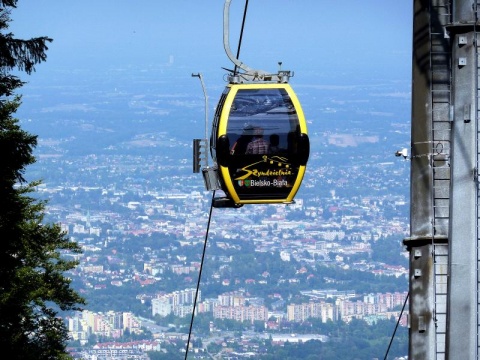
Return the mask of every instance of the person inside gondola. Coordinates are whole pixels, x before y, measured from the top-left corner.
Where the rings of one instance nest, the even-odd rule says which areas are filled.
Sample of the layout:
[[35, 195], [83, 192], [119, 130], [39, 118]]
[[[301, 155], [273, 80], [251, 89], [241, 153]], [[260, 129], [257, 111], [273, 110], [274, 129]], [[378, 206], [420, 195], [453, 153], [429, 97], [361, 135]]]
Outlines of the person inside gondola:
[[253, 133], [253, 138], [252, 140], [247, 146], [245, 154], [267, 154], [269, 151], [269, 147], [270, 145], [268, 141], [266, 141], [263, 137], [263, 129], [260, 127], [255, 127]]
[[248, 145], [252, 139], [253, 137], [253, 126], [249, 124], [246, 124], [241, 135], [240, 136], [235, 142], [230, 151], [231, 156], [232, 155], [237, 154], [237, 155], [241, 154], [245, 154]]
[[270, 144], [269, 153], [274, 154], [278, 154], [281, 150], [279, 146], [279, 135], [277, 134], [271, 134], [269, 140], [270, 140]]

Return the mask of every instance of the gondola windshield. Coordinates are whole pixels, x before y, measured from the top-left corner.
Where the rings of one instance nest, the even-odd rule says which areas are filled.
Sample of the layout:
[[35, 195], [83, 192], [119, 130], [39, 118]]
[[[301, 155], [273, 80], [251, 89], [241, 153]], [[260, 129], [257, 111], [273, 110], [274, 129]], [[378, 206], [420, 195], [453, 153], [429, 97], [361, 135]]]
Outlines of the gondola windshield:
[[289, 84], [244, 84], [242, 85], [232, 85], [225, 100], [218, 125], [217, 157], [225, 189], [235, 203], [259, 203], [292, 202], [303, 177], [309, 150], [307, 131], [302, 109]]

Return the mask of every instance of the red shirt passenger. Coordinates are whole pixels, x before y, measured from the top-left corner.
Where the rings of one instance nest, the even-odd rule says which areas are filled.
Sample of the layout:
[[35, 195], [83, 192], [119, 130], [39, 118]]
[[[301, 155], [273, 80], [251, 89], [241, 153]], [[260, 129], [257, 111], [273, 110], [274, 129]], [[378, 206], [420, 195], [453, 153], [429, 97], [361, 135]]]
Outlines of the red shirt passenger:
[[263, 129], [258, 127], [257, 127], [255, 128], [254, 129], [254, 137], [252, 141], [247, 145], [246, 154], [267, 154], [269, 150], [269, 146], [270, 146], [269, 142], [264, 139], [263, 138]]

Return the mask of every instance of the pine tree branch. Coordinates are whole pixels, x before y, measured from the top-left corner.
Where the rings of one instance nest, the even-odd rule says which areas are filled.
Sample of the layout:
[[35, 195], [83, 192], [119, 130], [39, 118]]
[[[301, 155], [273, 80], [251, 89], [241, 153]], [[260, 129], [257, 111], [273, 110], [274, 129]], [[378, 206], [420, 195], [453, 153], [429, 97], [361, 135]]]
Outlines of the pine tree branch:
[[16, 3], [17, 5], [18, 0], [0, 0], [0, 5], [1, 3], [2, 7], [11, 7], [16, 8]]
[[29, 74], [35, 70], [35, 65], [46, 60], [47, 43], [53, 41], [51, 38], [45, 37], [39, 37], [28, 40], [15, 39], [11, 33], [4, 35], [0, 33], [0, 68], [5, 72], [16, 68]]

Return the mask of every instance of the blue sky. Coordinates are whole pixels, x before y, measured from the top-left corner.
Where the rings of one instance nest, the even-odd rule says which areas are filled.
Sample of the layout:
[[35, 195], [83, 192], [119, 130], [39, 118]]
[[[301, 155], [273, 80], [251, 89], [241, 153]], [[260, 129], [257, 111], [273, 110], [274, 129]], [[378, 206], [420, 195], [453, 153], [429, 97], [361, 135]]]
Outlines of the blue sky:
[[[48, 62], [41, 67], [71, 67], [91, 65], [98, 66], [117, 64], [163, 63], [173, 54], [176, 62], [190, 66], [198, 71], [210, 71], [232, 66], [223, 51], [223, 0], [87, 0], [76, 2], [61, 0], [19, 0], [17, 9], [13, 10], [11, 28], [16, 36], [24, 38], [47, 35], [54, 39], [48, 54]], [[299, 71], [309, 68], [332, 72], [367, 71], [372, 72], [386, 68], [392, 71], [400, 67], [404, 72], [411, 59], [412, 1], [390, 0], [249, 0], [249, 10], [242, 47], [241, 60], [252, 67], [275, 72], [277, 61], [283, 61], [284, 68]], [[235, 52], [245, 0], [233, 0], [231, 7], [231, 50]]]

